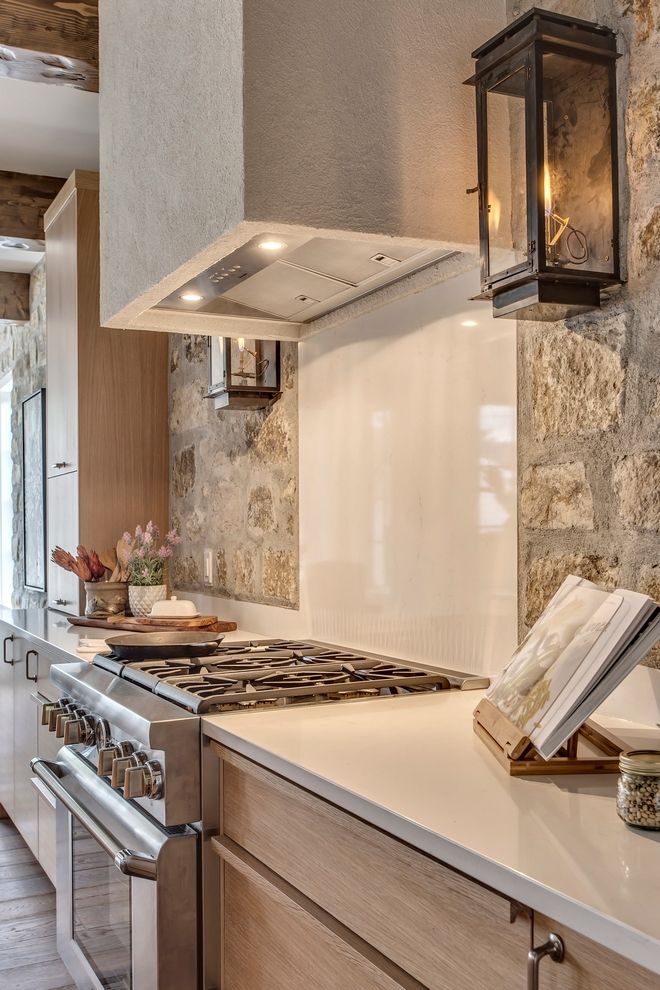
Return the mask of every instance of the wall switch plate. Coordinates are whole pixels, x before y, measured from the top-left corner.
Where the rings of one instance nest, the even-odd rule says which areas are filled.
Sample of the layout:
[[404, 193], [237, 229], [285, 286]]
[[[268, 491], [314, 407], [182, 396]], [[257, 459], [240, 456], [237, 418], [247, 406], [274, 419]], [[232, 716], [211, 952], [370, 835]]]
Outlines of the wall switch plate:
[[213, 551], [209, 548], [204, 548], [204, 563], [203, 572], [205, 585], [213, 585]]

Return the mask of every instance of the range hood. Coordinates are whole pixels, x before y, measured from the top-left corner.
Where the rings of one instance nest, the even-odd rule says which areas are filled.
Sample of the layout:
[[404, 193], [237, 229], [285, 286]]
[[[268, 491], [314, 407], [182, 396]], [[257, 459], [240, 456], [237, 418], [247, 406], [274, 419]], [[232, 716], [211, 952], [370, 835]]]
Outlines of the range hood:
[[252, 318], [268, 317], [293, 323], [309, 323], [372, 292], [444, 259], [454, 253], [441, 249], [407, 245], [393, 239], [380, 242], [297, 236], [283, 238], [279, 234], [265, 231], [251, 239], [169, 295], [158, 304], [157, 309]]
[[[506, 24], [506, 0], [465, 0], [459, 7], [451, 1], [385, 0], [375, 5], [353, 0], [333, 4], [317, 0], [197, 0], [194, 18], [178, 0], [163, 0], [156, 24], [149, 4], [117, 0], [100, 4], [100, 58], [105, 82], [100, 93], [101, 313], [104, 327], [299, 341], [479, 265], [477, 200], [465, 192], [475, 181], [474, 96], [462, 83], [471, 68], [470, 51]], [[138, 38], [148, 58], [126, 58]], [[172, 85], [172, 66], [186, 67], [177, 84]]]

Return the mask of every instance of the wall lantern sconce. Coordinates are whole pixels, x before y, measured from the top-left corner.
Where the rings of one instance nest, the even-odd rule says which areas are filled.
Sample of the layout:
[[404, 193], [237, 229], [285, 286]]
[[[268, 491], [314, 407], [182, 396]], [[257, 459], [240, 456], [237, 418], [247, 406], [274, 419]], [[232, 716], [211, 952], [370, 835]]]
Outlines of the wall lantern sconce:
[[533, 8], [472, 53], [477, 68], [470, 82], [476, 86], [478, 179], [479, 202], [481, 274], [481, 299], [492, 299], [493, 315], [538, 320], [556, 320], [599, 307], [601, 289], [620, 282], [616, 75], [616, 40], [614, 32], [597, 24]]
[[215, 408], [250, 409], [266, 409], [279, 398], [281, 393], [280, 378], [280, 342], [272, 340], [257, 340], [245, 338], [233, 339], [213, 336], [208, 338], [208, 353], [209, 379], [208, 396], [215, 398]]

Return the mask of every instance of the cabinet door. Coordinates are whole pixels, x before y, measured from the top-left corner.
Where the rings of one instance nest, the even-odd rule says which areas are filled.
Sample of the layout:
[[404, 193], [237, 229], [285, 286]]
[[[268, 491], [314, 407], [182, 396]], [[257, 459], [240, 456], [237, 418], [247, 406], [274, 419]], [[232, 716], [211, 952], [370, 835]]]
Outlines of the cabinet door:
[[[38, 860], [44, 871], [55, 886], [56, 883], [56, 814], [54, 797], [38, 779], [33, 777], [32, 782], [38, 797]], [[37, 718], [38, 756], [44, 760], [55, 761], [62, 742], [42, 722], [42, 713], [44, 705], [57, 699], [57, 691], [48, 679], [48, 663], [40, 665], [37, 699]]]
[[236, 754], [212, 744], [212, 748], [222, 756], [222, 829], [224, 834], [430, 990], [466, 990], [474, 986], [497, 990], [522, 990], [531, 935], [531, 919], [517, 905], [360, 820]]
[[58, 213], [53, 219], [46, 230], [47, 318], [47, 468], [49, 477], [76, 470], [78, 459], [78, 350], [77, 333], [78, 311], [77, 262], [77, 212], [75, 190]]
[[[47, 483], [48, 499], [48, 545], [50, 549], [59, 546], [74, 553], [79, 540], [78, 477], [78, 471], [58, 477], [49, 478]], [[49, 560], [48, 583], [48, 605], [70, 614], [79, 614], [81, 589], [80, 581], [76, 575], [61, 568]]]
[[11, 630], [2, 624], [0, 631], [2, 642], [0, 649], [0, 804], [12, 819], [14, 812], [14, 768], [13, 761], [14, 739], [14, 708], [13, 685], [14, 675], [13, 656], [15, 647]]
[[402, 984], [356, 947], [277, 886], [237, 859], [223, 860], [222, 907], [223, 930], [221, 934], [222, 990], [311, 990], [346, 990], [352, 988], [363, 990], [400, 990]]
[[37, 755], [38, 747], [37, 707], [32, 696], [37, 690], [36, 682], [27, 677], [38, 676], [38, 653], [29, 642], [15, 636], [14, 698], [14, 823], [35, 856], [38, 857], [38, 795], [32, 783], [31, 759]]
[[558, 934], [564, 941], [565, 951], [565, 960], [559, 964], [545, 957], [539, 964], [539, 990], [660, 990], [660, 976], [640, 967], [568, 928], [536, 913], [534, 923], [534, 942], [537, 947], [546, 942], [551, 932]]

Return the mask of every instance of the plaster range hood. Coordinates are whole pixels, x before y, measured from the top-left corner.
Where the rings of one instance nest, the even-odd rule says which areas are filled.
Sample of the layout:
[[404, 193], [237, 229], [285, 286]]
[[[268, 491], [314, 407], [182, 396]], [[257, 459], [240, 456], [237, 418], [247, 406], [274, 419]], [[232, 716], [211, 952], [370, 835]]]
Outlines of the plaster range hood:
[[406, 244], [393, 239], [375, 241], [336, 239], [323, 236], [283, 236], [264, 230], [166, 297], [156, 308], [170, 310], [260, 319], [266, 317], [297, 323], [308, 323], [410, 274], [453, 256], [457, 253], [433, 247]]
[[[378, 4], [378, 17], [363, 0], [328, 3], [321, 0], [198, 0], [194, 19], [177, 0], [165, 0], [156, 25], [149, 4], [115, 0], [100, 4], [101, 307], [102, 324], [110, 328], [301, 341], [478, 267], [478, 215], [476, 199], [465, 194], [474, 181], [474, 95], [461, 84], [471, 69], [470, 51], [506, 24], [505, 0], [436, 1], [392, 0]], [[172, 65], [186, 66], [185, 85], [172, 86]], [[137, 46], [148, 58], [127, 57]]]

